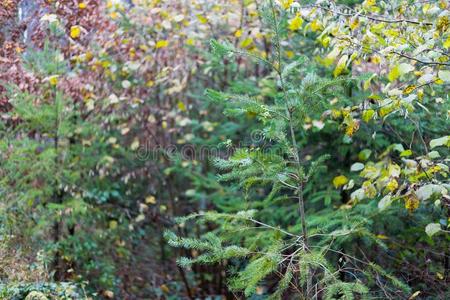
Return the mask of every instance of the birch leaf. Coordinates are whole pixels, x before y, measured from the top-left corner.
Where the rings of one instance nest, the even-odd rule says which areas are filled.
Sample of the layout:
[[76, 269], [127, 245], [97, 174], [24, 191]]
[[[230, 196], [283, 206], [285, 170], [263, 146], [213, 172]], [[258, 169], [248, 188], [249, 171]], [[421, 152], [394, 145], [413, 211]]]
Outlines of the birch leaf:
[[441, 225], [437, 223], [430, 223], [425, 227], [425, 231], [428, 236], [431, 237], [440, 231], [441, 231]]

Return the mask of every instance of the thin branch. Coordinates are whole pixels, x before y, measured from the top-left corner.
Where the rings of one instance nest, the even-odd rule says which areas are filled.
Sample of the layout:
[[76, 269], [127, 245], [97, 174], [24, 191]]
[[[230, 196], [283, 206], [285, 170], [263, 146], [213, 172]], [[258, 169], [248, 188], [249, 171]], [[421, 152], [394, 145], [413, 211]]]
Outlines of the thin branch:
[[420, 63], [428, 65], [435, 65], [446, 66], [450, 66], [450, 63], [439, 62], [431, 61], [425, 61], [411, 56], [403, 53], [401, 52], [393, 51], [391, 52], [402, 57], [419, 62]]
[[367, 18], [374, 21], [393, 24], [396, 23], [403, 23], [403, 22], [412, 24], [421, 25], [433, 26], [433, 23], [429, 22], [422, 22], [417, 20], [399, 19], [386, 19], [381, 16], [368, 15], [360, 14], [360, 13], [353, 10], [355, 13], [353, 14], [345, 13], [328, 8], [318, 5], [312, 5], [312, 7], [314, 7], [328, 11], [329, 11], [335, 14], [348, 17], [361, 16], [359, 17]]

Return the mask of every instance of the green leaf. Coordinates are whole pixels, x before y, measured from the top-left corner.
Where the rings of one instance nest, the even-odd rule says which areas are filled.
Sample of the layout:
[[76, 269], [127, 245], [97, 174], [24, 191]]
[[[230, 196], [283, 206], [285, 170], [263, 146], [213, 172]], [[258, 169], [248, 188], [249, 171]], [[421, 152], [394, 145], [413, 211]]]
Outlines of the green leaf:
[[440, 157], [440, 155], [438, 151], [430, 151], [427, 156], [431, 159], [435, 159]]
[[426, 74], [422, 76], [417, 80], [419, 84], [423, 85], [432, 82], [435, 76], [432, 74]]
[[358, 159], [362, 161], [366, 161], [370, 156], [372, 152], [370, 149], [365, 149], [361, 151], [358, 155]]
[[436, 194], [441, 194], [439, 193], [445, 192], [446, 189], [443, 186], [435, 184], [428, 184], [419, 188], [416, 192], [416, 196], [417, 196], [419, 200], [423, 201], [427, 200], [432, 196]]
[[399, 69], [400, 75], [403, 75], [408, 73], [414, 70], [415, 70], [414, 66], [411, 65], [406, 63], [401, 63], [401, 65], [400, 63], [398, 67]]
[[386, 209], [392, 204], [393, 200], [390, 195], [387, 195], [381, 199], [378, 203], [378, 207], [380, 211], [384, 211]]
[[446, 136], [436, 139], [434, 139], [430, 141], [430, 146], [432, 150], [433, 148], [446, 145], [446, 146], [450, 146], [450, 136]]
[[412, 150], [408, 149], [409, 150], [405, 150], [400, 153], [400, 157], [407, 157], [412, 155], [413, 154]]
[[354, 200], [358, 201], [363, 200], [366, 196], [363, 188], [359, 188], [361, 189], [358, 189], [351, 193], [351, 199]]
[[360, 171], [364, 169], [365, 165], [362, 163], [356, 162], [358, 163], [354, 163], [351, 167], [350, 170], [355, 172]]
[[430, 223], [425, 227], [425, 231], [428, 236], [431, 237], [440, 231], [441, 231], [441, 225], [438, 223]]
[[438, 72], [438, 77], [443, 80], [443, 81], [448, 83], [449, 81], [450, 83], [450, 71], [444, 70], [442, 70]]

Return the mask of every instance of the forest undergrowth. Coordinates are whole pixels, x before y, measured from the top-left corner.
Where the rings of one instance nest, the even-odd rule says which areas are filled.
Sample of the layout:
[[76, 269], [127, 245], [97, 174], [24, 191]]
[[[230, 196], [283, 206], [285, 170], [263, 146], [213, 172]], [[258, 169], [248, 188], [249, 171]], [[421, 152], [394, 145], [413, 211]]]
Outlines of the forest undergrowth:
[[450, 186], [449, 182], [450, 112], [450, 5], [449, 1], [373, 0], [306, 1], [280, 0], [177, 1], [171, 0], [2, 0], [0, 10], [0, 300], [73, 299], [446, 299], [450, 298]]

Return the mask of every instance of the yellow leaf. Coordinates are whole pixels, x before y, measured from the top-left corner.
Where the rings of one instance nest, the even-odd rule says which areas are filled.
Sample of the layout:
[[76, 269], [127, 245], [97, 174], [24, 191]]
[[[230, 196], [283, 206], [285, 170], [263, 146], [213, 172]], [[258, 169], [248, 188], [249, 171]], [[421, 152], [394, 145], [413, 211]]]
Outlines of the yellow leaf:
[[407, 95], [414, 91], [416, 87], [415, 85], [411, 85], [407, 86], [403, 91], [403, 94], [406, 95]]
[[322, 26], [321, 22], [316, 19], [314, 20], [310, 23], [311, 29], [314, 32], [319, 30], [323, 27]]
[[373, 79], [373, 76], [363, 82], [363, 88], [364, 90], [368, 90], [370, 88], [372, 77]]
[[103, 293], [106, 298], [113, 299], [114, 297], [114, 293], [111, 291], [107, 290], [103, 292]]
[[132, 143], [130, 147], [132, 151], [133, 150], [134, 151], [138, 149], [140, 144], [138, 139], [136, 137]]
[[80, 37], [81, 33], [81, 27], [77, 25], [73, 26], [71, 26], [70, 30], [70, 34], [71, 38], [75, 39]]
[[167, 47], [169, 45], [169, 41], [165, 40], [161, 40], [157, 42], [155, 46], [157, 48], [155, 49], [163, 48]]
[[340, 53], [340, 49], [336, 47], [329, 53], [327, 55], [322, 61], [321, 63], [326, 66], [330, 66], [336, 59], [337, 57]]
[[170, 290], [167, 285], [163, 284], [160, 286], [160, 289], [165, 293], [169, 293], [170, 291]]
[[370, 59], [371, 62], [375, 64], [380, 64], [381, 62], [381, 57], [378, 55], [373, 55]]
[[351, 120], [348, 124], [346, 128], [345, 134], [350, 137], [351, 137], [359, 130], [360, 124], [358, 120]]
[[422, 100], [424, 95], [424, 91], [423, 89], [419, 89], [417, 93], [418, 99], [421, 101]]
[[58, 82], [58, 77], [60, 76], [56, 75], [52, 75], [54, 76], [51, 76], [48, 78], [50, 85], [55, 86], [56, 86]]
[[109, 222], [109, 228], [113, 230], [117, 228], [118, 224], [117, 221], [113, 220]]
[[200, 15], [197, 15], [198, 20], [203, 24], [206, 24], [208, 21], [208, 19], [202, 15], [198, 14]]
[[449, 36], [445, 41], [443, 44], [444, 48], [449, 49], [450, 47], [450, 34]]
[[445, 15], [440, 17], [439, 17], [436, 25], [437, 29], [438, 29], [443, 32], [447, 30], [448, 27], [450, 22], [449, 23], [449, 18]]
[[389, 106], [384, 106], [379, 109], [378, 115], [381, 117], [383, 117], [387, 115], [393, 111], [394, 109], [395, 108], [391, 105]]
[[289, 27], [288, 25], [289, 30], [294, 31], [296, 31], [300, 29], [303, 23], [303, 19], [301, 18], [299, 14], [297, 14], [296, 17], [295, 17], [289, 21]]
[[324, 48], [328, 47], [329, 44], [331, 40], [331, 38], [327, 36], [328, 37], [322, 37], [324, 38], [320, 39], [320, 41], [323, 47], [326, 47]]
[[377, 191], [374, 185], [369, 181], [365, 181], [362, 186], [365, 194], [367, 198], [374, 198], [376, 196], [377, 192]]
[[293, 2], [293, 0], [281, 0], [280, 2], [283, 8], [285, 9], [289, 9], [291, 5]]
[[334, 77], [336, 77], [340, 75], [345, 69], [346, 67], [346, 63], [348, 59], [348, 55], [343, 55], [339, 60], [337, 65], [333, 73]]
[[398, 184], [397, 180], [393, 179], [391, 180], [390, 180], [386, 187], [389, 191], [393, 192], [394, 191], [398, 188]]
[[362, 117], [363, 121], [367, 123], [371, 120], [375, 113], [376, 112], [372, 109], [368, 109], [370, 110], [365, 110], [362, 115]]
[[241, 46], [242, 48], [246, 48], [252, 44], [253, 43], [253, 39], [249, 37], [247, 38], [246, 39], [242, 41]]
[[352, 19], [350, 23], [350, 26], [351, 30], [355, 30], [359, 25], [359, 19], [360, 18], [356, 17]]
[[145, 203], [148, 204], [156, 204], [156, 198], [153, 196], [147, 196], [145, 199]]
[[382, 234], [378, 234], [376, 237], [380, 239], [384, 239], [385, 240], [389, 238], [387, 236]]
[[343, 175], [339, 175], [339, 176], [334, 177], [333, 182], [333, 186], [334, 184], [335, 188], [338, 188], [348, 183], [348, 181], [349, 181], [347, 177]]
[[181, 101], [180, 100], [177, 104], [178, 109], [181, 111], [186, 111], [186, 107], [184, 103]]
[[294, 57], [295, 53], [293, 51], [287, 50], [289, 51], [285, 51], [286, 56], [290, 59], [292, 59]]
[[116, 19], [119, 17], [118, 13], [114, 11], [115, 12], [111, 12], [110, 15], [111, 19], [115, 20]]
[[186, 45], [193, 46], [195, 43], [194, 39], [190, 38], [189, 37], [186, 41]]
[[342, 116], [342, 112], [339, 110], [334, 109], [331, 111], [331, 115], [333, 119], [338, 119]]
[[412, 155], [413, 154], [412, 150], [408, 149], [409, 150], [405, 150], [400, 153], [400, 157], [407, 157]]
[[420, 203], [419, 199], [417, 197], [414, 193], [410, 193], [412, 194], [407, 195], [405, 201], [405, 208], [412, 212], [418, 208]]
[[417, 291], [411, 295], [412, 296], [408, 298], [408, 300], [412, 300], [416, 298], [416, 297], [420, 295], [421, 291]]
[[393, 67], [390, 71], [388, 75], [389, 82], [390, 80], [391, 82], [396, 80], [400, 75], [400, 71], [398, 65], [397, 65]]

